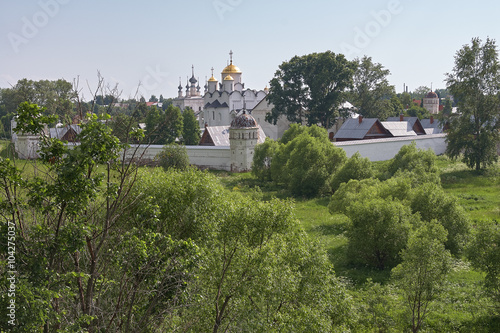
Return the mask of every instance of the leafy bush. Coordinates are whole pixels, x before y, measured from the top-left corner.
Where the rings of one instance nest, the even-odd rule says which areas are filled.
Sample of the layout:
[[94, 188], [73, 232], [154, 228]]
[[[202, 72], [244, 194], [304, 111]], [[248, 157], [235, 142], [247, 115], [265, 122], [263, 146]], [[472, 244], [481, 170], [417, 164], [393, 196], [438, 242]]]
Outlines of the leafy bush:
[[338, 172], [333, 175], [331, 182], [331, 188], [334, 193], [339, 187], [341, 183], [345, 183], [352, 179], [360, 180], [373, 177], [374, 173], [372, 169], [370, 160], [367, 158], [362, 158], [358, 151], [342, 166], [342, 167]]
[[439, 170], [436, 165], [436, 156], [432, 150], [424, 150], [416, 148], [416, 143], [413, 142], [409, 145], [403, 146], [393, 159], [389, 162], [387, 171], [384, 178], [386, 179], [398, 174], [402, 174], [406, 177], [410, 177], [413, 181], [413, 185], [421, 184], [427, 182], [433, 182], [438, 184], [440, 183]]
[[486, 275], [484, 282], [484, 286], [489, 295], [494, 301], [496, 315], [500, 315], [500, 253], [499, 249], [500, 245], [500, 224], [496, 221], [492, 221], [479, 226], [479, 227], [474, 240], [468, 249], [468, 256], [474, 266], [484, 271]]
[[397, 201], [393, 201], [389, 199], [377, 198], [355, 202], [349, 207], [346, 214], [351, 220], [351, 224], [348, 231], [348, 253], [354, 261], [374, 267], [382, 270], [387, 267], [392, 267], [399, 262], [399, 254], [406, 246], [413, 225], [416, 225], [419, 221], [418, 215], [412, 214], [411, 209]]
[[278, 142], [275, 141], [269, 138], [266, 138], [265, 142], [256, 146], [254, 152], [253, 162], [252, 167], [252, 174], [258, 178], [263, 181], [271, 181], [271, 166], [273, 158], [279, 146]]
[[185, 147], [181, 145], [177, 145], [168, 145], [164, 146], [163, 150], [159, 153], [157, 157], [159, 165], [164, 169], [167, 170], [171, 168], [182, 170], [186, 169], [189, 165], [189, 158]]
[[[293, 133], [300, 133], [290, 141], [281, 145], [274, 156], [271, 166], [271, 176], [274, 182], [285, 184], [294, 196], [299, 196], [312, 197], [330, 192], [330, 187], [327, 181], [346, 160], [346, 156], [345, 151], [332, 145], [328, 138], [326, 130], [313, 126], [306, 128], [294, 126], [289, 130]], [[293, 136], [288, 133], [287, 137]]]

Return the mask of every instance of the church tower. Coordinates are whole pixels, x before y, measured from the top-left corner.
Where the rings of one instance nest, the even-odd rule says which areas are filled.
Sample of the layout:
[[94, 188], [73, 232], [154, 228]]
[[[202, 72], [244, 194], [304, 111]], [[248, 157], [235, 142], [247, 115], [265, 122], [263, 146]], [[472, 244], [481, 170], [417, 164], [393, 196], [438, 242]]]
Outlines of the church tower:
[[222, 72], [221, 71], [221, 76], [222, 82], [228, 75], [230, 76], [234, 79], [234, 83], [242, 83], [241, 79], [242, 73], [240, 69], [237, 66], [233, 65], [233, 62], [232, 57], [233, 53], [231, 49], [230, 53], [230, 64], [224, 68]]
[[246, 172], [251, 170], [254, 153], [254, 149], [258, 141], [258, 125], [254, 118], [243, 110], [243, 113], [235, 118], [231, 123], [229, 130], [231, 159], [231, 172]]
[[438, 95], [434, 92], [430, 91], [423, 99], [423, 107], [428, 110], [430, 114], [438, 114], [439, 112], [439, 99]]
[[208, 93], [213, 93], [217, 90], [217, 86], [218, 82], [215, 78], [213, 74], [214, 69], [212, 66], [211, 72], [212, 70], [212, 75], [208, 81]]

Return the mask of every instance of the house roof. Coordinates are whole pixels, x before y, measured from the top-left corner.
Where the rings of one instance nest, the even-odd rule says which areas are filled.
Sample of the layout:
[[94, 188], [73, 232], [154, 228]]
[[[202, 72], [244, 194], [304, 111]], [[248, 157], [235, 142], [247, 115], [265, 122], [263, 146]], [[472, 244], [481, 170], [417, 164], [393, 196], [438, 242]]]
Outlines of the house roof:
[[426, 133], [427, 134], [438, 134], [443, 133], [443, 128], [438, 120], [434, 119], [432, 119], [432, 123], [431, 124], [431, 119], [422, 119], [421, 122], [422, 126], [423, 126]]
[[387, 121], [385, 122], [381, 122], [384, 127], [395, 137], [410, 136], [416, 136], [417, 134], [412, 128], [412, 126], [410, 122], [406, 121]]
[[360, 123], [358, 118], [348, 118], [344, 123], [341, 128], [337, 132], [334, 137], [336, 139], [363, 139], [377, 122], [380, 123], [377, 118], [362, 118], [362, 121]]
[[[200, 144], [212, 144], [212, 142], [214, 146], [230, 146], [229, 135], [229, 130], [230, 126], [207, 126], [201, 140]], [[264, 143], [266, 135], [260, 125], [257, 125], [258, 129], [258, 138], [257, 143]]]
[[[425, 132], [424, 128], [421, 123], [421, 122], [418, 117], [403, 117], [403, 121], [407, 121], [409, 124], [411, 129], [415, 131], [417, 135], [420, 134], [425, 134]], [[399, 122], [401, 121], [400, 117], [389, 117], [386, 122]]]
[[67, 134], [70, 129], [74, 131], [76, 135], [77, 134], [80, 134], [81, 130], [81, 127], [77, 125], [71, 125], [69, 126], [53, 128], [50, 128], [49, 133], [50, 137], [53, 138], [61, 139]]

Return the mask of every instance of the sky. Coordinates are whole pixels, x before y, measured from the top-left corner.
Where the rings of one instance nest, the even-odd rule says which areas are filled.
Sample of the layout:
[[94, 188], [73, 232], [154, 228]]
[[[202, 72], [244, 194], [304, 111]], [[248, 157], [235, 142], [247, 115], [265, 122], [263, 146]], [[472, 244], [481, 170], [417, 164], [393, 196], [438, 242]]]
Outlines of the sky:
[[495, 39], [500, 44], [500, 2], [495, 1], [429, 0], [352, 0], [348, 1], [328, 0], [192, 0], [188, 1], [154, 0], [131, 1], [126, 0], [0, 0], [0, 88], [10, 88], [20, 79], [43, 80], [64, 79], [71, 82], [78, 82], [81, 97], [88, 98], [96, 88], [98, 72], [110, 87], [117, 85], [123, 99], [144, 96], [147, 100], [152, 95], [176, 98], [180, 76], [183, 88], [194, 67], [194, 71], [203, 86], [213, 67], [215, 77], [220, 81], [220, 73], [229, 62], [229, 51], [233, 50], [233, 63], [243, 71], [242, 80], [247, 88], [261, 90], [267, 85], [280, 65], [294, 56], [327, 51], [344, 54], [349, 61], [367, 55], [390, 71], [389, 81], [400, 93], [405, 83], [410, 91], [422, 86], [445, 88], [445, 74], [452, 71], [456, 52], [475, 37]]

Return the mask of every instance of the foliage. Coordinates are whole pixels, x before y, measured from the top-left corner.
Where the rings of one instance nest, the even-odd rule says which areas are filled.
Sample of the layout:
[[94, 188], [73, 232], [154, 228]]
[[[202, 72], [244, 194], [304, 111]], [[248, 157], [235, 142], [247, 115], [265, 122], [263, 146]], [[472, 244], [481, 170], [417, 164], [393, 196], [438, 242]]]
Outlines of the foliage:
[[453, 108], [452, 106], [452, 102], [450, 98], [446, 98], [442, 113], [442, 117], [445, 118], [451, 117]]
[[447, 74], [447, 87], [458, 101], [459, 114], [452, 116], [447, 137], [447, 153], [454, 158], [462, 156], [464, 162], [471, 168], [479, 170], [493, 164], [498, 158], [496, 146], [500, 140], [499, 126], [500, 106], [500, 101], [498, 96], [500, 84], [500, 69], [498, 61], [498, 53], [495, 41], [488, 38], [484, 43], [478, 38], [473, 38], [470, 45], [466, 45], [458, 51], [455, 57], [455, 64], [452, 72]]
[[145, 118], [147, 136], [150, 142], [156, 144], [171, 144], [182, 135], [183, 125], [183, 118], [180, 109], [171, 105], [164, 111], [153, 106], [147, 110], [146, 119]]
[[346, 60], [344, 55], [328, 51], [321, 53], [314, 53], [300, 57], [296, 56], [280, 65], [270, 83], [270, 91], [267, 97], [268, 101], [274, 105], [273, 109], [266, 117], [267, 121], [275, 123], [281, 115], [285, 115], [289, 121], [301, 124], [305, 122], [309, 125], [318, 124], [327, 129], [333, 125], [338, 114], [338, 109], [345, 99], [345, 91], [351, 86], [353, 72], [355, 68], [355, 64]]
[[372, 169], [370, 160], [367, 158], [362, 158], [358, 151], [353, 155], [347, 161], [334, 175], [330, 183], [332, 191], [335, 192], [339, 187], [341, 183], [345, 183], [352, 179], [360, 180], [373, 177], [374, 173]]
[[[0, 104], [4, 106], [4, 110], [5, 114], [9, 114], [13, 114], [22, 102], [27, 102], [35, 104], [45, 108], [44, 115], [56, 115], [62, 120], [69, 122], [71, 118], [75, 113], [73, 109], [73, 103], [76, 97], [76, 94], [71, 83], [62, 79], [53, 81], [45, 80], [36, 81], [25, 79], [20, 79], [12, 88], [6, 89], [2, 89]], [[0, 116], [5, 115], [0, 113]]]
[[[135, 182], [136, 165], [116, 162], [121, 149], [125, 148], [106, 125], [107, 117], [91, 116], [81, 124], [82, 130], [77, 138], [81, 144], [70, 149], [57, 140], [47, 138], [43, 130], [49, 118], [42, 115], [43, 109], [26, 102], [18, 108], [18, 130], [41, 135], [40, 162], [34, 163], [32, 176], [26, 178], [11, 160], [2, 159], [0, 165], [0, 180], [3, 184], [1, 198], [0, 213], [3, 217], [2, 230], [7, 230], [7, 221], [16, 225], [16, 264], [18, 288], [16, 292], [16, 307], [31, 311], [20, 311], [16, 321], [18, 331], [115, 331], [121, 329], [133, 331], [149, 331], [163, 319], [166, 312], [175, 307], [186, 283], [193, 275], [191, 267], [196, 266], [197, 247], [189, 241], [172, 240], [168, 235], [156, 234], [143, 228], [129, 228], [123, 224], [124, 202]], [[2, 309], [6, 309], [8, 297], [1, 297]], [[2, 238], [1, 246], [5, 251], [7, 243]], [[2, 277], [8, 273], [2, 265]]]
[[418, 215], [413, 215], [410, 209], [399, 202], [386, 199], [376, 198], [355, 202], [348, 207], [346, 215], [350, 218], [352, 223], [348, 231], [348, 236], [349, 240], [348, 249], [349, 254], [354, 261], [368, 265], [382, 270], [387, 267], [391, 267], [399, 262], [399, 254], [401, 250], [405, 248], [413, 225], [417, 225], [419, 221]]
[[195, 116], [194, 111], [190, 108], [186, 108], [182, 114], [183, 124], [183, 129], [182, 136], [184, 145], [198, 145], [200, 141], [201, 137], [199, 123]]
[[137, 121], [134, 117], [121, 113], [117, 113], [109, 123], [109, 125], [113, 132], [113, 135], [117, 137], [122, 143], [132, 143], [133, 141], [131, 136], [131, 132], [139, 128], [139, 125]]
[[[273, 181], [285, 184], [294, 196], [300, 196], [313, 197], [319, 194], [328, 193], [330, 189], [327, 181], [336, 170], [345, 162], [346, 158], [345, 152], [340, 148], [335, 147], [329, 142], [326, 131], [314, 125], [285, 144], [280, 145], [274, 156], [271, 166], [271, 176]], [[299, 133], [303, 130], [299, 127], [292, 127], [293, 133]]]
[[391, 97], [394, 92], [394, 86], [389, 85], [387, 77], [391, 72], [378, 63], [373, 63], [371, 57], [365, 56], [363, 58], [355, 60], [357, 67], [353, 79], [354, 83], [352, 92], [350, 94], [350, 102], [357, 108], [357, 112], [364, 117], [371, 118], [378, 118], [383, 120], [390, 116], [395, 115], [390, 103], [386, 103]]
[[483, 223], [478, 229], [473, 242], [468, 250], [468, 256], [474, 266], [484, 271], [486, 274], [484, 285], [489, 295], [494, 301], [494, 307], [496, 316], [500, 314], [500, 253], [499, 249], [500, 243], [500, 227], [497, 221], [492, 221], [489, 223]]
[[432, 90], [428, 87], [426, 86], [418, 86], [412, 93], [412, 98], [417, 99], [422, 99]]
[[451, 255], [444, 247], [444, 243], [446, 239], [446, 231], [441, 225], [433, 221], [424, 224], [413, 233], [408, 242], [408, 247], [401, 252], [402, 262], [391, 271], [398, 286], [402, 291], [405, 303], [408, 308], [411, 319], [412, 332], [418, 332], [422, 327], [424, 321], [429, 311], [430, 303], [436, 299], [451, 267]]
[[429, 222], [436, 220], [444, 227], [447, 233], [447, 239], [444, 243], [446, 247], [452, 254], [459, 255], [466, 246], [470, 233], [470, 222], [465, 213], [464, 209], [457, 203], [457, 199], [453, 196], [447, 195], [439, 185], [432, 183], [426, 183], [414, 189], [411, 196], [411, 207], [413, 212], [418, 212], [423, 220]]
[[143, 170], [130, 198], [129, 225], [134, 228], [140, 226], [164, 234], [171, 234], [173, 239], [193, 240], [199, 247], [203, 264], [195, 270], [199, 279], [187, 285], [184, 293], [188, 298], [184, 307], [163, 322], [168, 331], [182, 330], [191, 332], [232, 330], [237, 331], [269, 331], [276, 330], [289, 331], [299, 327], [301, 331], [327, 331], [347, 325], [349, 316], [344, 286], [334, 275], [326, 254], [317, 244], [313, 244], [300, 229], [293, 215], [292, 201], [271, 200], [267, 202], [261, 202], [248, 198], [244, 200], [235, 193], [228, 194], [213, 175], [193, 169], [182, 171]]
[[420, 120], [431, 117], [430, 116], [430, 114], [428, 110], [421, 106], [415, 105], [413, 102], [411, 106], [409, 109], [405, 110], [405, 114], [410, 117], [418, 117]]
[[406, 172], [410, 172], [415, 185], [427, 182], [432, 182], [440, 184], [439, 171], [436, 165], [436, 156], [432, 150], [424, 150], [416, 148], [416, 143], [413, 142], [409, 145], [403, 146], [395, 156], [389, 161], [387, 172], [389, 173], [385, 177], [397, 175], [399, 173], [404, 173], [408, 176]]
[[264, 143], [259, 144], [255, 147], [253, 160], [252, 167], [252, 174], [262, 181], [271, 181], [271, 166], [273, 158], [279, 146], [278, 142], [275, 141], [269, 138], [266, 138]]
[[169, 168], [173, 168], [177, 169], [182, 170], [186, 169], [189, 165], [189, 157], [185, 147], [181, 145], [174, 144], [172, 145], [166, 145], [158, 155], [157, 158], [159, 164], [163, 169], [168, 170]]

